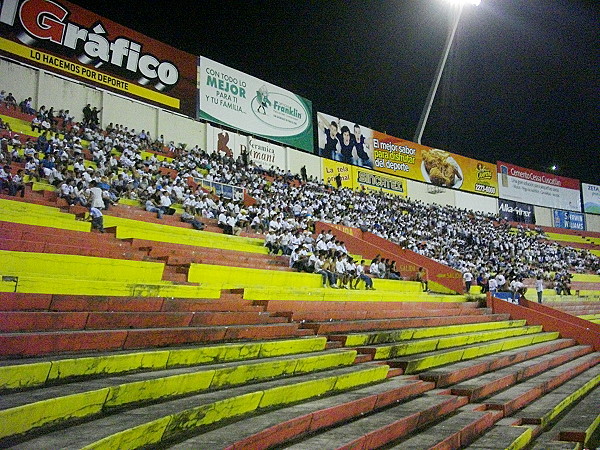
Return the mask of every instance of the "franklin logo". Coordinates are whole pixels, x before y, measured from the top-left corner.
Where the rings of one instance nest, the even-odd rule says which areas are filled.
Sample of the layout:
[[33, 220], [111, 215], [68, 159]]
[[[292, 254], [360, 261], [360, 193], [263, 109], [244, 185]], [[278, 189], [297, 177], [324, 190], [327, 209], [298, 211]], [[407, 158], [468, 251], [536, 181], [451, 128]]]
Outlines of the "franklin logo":
[[251, 108], [256, 117], [262, 122], [272, 127], [283, 130], [296, 131], [301, 132], [309, 125], [309, 115], [304, 105], [295, 98], [281, 93], [273, 92], [269, 92], [266, 86], [264, 85], [256, 92], [256, 96], [251, 101]]

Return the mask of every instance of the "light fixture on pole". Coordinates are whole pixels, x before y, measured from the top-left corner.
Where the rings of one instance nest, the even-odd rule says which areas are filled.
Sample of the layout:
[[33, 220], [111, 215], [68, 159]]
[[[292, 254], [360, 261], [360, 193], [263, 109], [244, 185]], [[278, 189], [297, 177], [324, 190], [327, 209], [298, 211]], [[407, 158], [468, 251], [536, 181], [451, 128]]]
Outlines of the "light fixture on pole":
[[478, 7], [482, 0], [446, 0], [453, 5], [453, 12], [454, 14], [442, 55], [437, 67], [433, 82], [432, 84], [413, 139], [416, 143], [421, 144], [422, 137], [432, 106], [441, 78], [454, 38], [463, 9], [465, 5], [470, 4]]

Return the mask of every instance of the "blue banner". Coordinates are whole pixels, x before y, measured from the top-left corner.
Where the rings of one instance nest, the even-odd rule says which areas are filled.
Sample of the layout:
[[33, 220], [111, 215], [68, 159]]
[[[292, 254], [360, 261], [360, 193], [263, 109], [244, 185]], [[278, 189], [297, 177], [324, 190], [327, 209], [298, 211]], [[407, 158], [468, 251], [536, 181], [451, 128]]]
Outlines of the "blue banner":
[[584, 214], [561, 210], [554, 210], [553, 213], [554, 223], [554, 227], [568, 229], [585, 231], [585, 225]]

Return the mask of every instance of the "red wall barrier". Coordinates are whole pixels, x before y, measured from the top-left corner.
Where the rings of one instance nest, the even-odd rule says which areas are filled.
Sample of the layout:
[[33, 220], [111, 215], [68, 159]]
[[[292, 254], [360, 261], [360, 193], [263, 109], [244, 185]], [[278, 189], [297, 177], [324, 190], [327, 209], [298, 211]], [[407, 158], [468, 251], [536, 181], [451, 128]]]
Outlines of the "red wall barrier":
[[363, 233], [363, 239], [368, 242], [397, 255], [417, 267], [423, 266], [427, 271], [428, 275], [430, 281], [438, 283], [456, 292], [460, 293], [464, 293], [463, 281], [461, 272], [460, 272], [410, 250], [404, 249], [398, 245], [369, 232]]
[[[514, 319], [525, 319], [529, 325], [542, 325], [545, 331], [558, 331], [562, 337], [575, 339], [580, 344], [592, 346], [595, 351], [600, 351], [600, 334], [591, 328], [592, 323], [570, 315], [569, 321], [563, 319], [563, 313], [552, 308], [523, 299], [521, 299], [519, 305], [512, 304], [504, 300], [492, 297], [488, 293], [488, 307], [492, 307], [493, 313], [498, 314], [507, 313]], [[570, 320], [572, 319], [578, 319], [578, 321]], [[584, 324], [579, 324], [580, 320]]]
[[463, 293], [463, 283], [461, 273], [444, 265], [410, 251], [403, 249], [399, 246], [368, 232], [363, 232], [357, 228], [325, 223], [317, 222], [315, 226], [316, 233], [332, 229], [338, 239], [345, 242], [347, 248], [353, 253], [362, 255], [365, 259], [372, 259], [377, 255], [397, 262], [397, 266], [402, 275], [406, 279], [414, 280], [419, 267], [424, 267], [427, 271], [429, 281], [437, 283], [454, 292]]

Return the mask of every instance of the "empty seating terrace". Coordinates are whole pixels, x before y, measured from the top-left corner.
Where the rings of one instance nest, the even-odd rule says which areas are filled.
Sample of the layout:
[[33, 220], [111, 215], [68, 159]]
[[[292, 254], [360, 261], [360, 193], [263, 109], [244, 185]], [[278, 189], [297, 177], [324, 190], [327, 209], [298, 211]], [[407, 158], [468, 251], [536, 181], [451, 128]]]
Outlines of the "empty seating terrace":
[[[173, 217], [158, 223], [150, 214], [121, 205], [105, 212], [106, 235], [91, 231], [89, 222], [58, 208], [53, 195], [27, 189], [25, 201], [0, 197], [0, 432], [0, 446], [14, 449], [95, 448], [165, 448], [248, 449], [271, 448], [454, 448], [589, 448], [598, 444], [600, 367], [600, 332], [596, 336], [597, 345], [581, 343], [559, 330], [571, 324], [552, 314], [564, 305], [541, 305], [539, 311], [504, 303], [505, 313], [461, 295], [435, 295], [421, 292], [419, 282], [376, 280], [376, 291], [323, 289], [319, 276], [290, 271], [285, 258], [267, 254], [260, 239], [252, 236], [227, 236], [211, 223], [206, 231], [195, 231]], [[596, 308], [566, 310], [578, 316], [596, 315]], [[536, 319], [549, 316], [557, 326], [550, 329]]]

